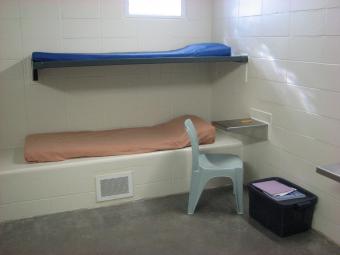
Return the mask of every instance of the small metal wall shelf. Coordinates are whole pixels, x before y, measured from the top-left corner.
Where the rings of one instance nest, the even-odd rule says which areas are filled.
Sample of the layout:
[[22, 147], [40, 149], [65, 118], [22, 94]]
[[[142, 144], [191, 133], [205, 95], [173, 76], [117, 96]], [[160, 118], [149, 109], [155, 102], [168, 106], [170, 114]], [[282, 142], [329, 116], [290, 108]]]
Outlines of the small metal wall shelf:
[[323, 166], [319, 166], [316, 168], [316, 172], [324, 176], [334, 180], [338, 182], [340, 182], [340, 163], [336, 164], [335, 164]]
[[213, 122], [213, 125], [220, 129], [221, 129], [225, 131], [233, 132], [244, 135], [254, 138], [258, 140], [267, 140], [268, 138], [268, 124], [251, 118], [248, 118], [244, 119], [237, 119], [218, 121]]

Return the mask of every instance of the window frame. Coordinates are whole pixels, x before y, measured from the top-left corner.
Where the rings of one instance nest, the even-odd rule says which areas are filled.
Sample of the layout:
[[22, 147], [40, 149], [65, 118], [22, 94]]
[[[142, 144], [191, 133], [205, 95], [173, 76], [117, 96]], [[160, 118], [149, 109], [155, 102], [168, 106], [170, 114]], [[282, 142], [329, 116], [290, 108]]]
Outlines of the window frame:
[[124, 6], [125, 12], [125, 17], [130, 18], [134, 18], [153, 19], [182, 19], [186, 18], [186, 0], [180, 0], [181, 2], [181, 16], [162, 15], [142, 15], [130, 14], [129, 11], [129, 1], [131, 0], [125, 0], [125, 8]]

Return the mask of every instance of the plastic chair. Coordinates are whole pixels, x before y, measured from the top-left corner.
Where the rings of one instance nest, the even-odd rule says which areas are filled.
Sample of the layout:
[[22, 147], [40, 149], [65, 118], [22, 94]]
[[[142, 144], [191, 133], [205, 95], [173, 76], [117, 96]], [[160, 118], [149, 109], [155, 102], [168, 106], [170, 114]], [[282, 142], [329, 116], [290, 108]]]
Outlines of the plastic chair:
[[236, 200], [237, 214], [243, 214], [243, 162], [238, 156], [229, 154], [210, 154], [200, 153], [199, 149], [199, 145], [196, 132], [194, 125], [190, 119], [186, 119], [185, 122], [185, 126], [191, 142], [192, 150], [192, 173], [188, 207], [188, 214], [194, 214], [198, 201], [205, 186], [210, 179], [217, 177], [230, 177], [233, 183], [233, 191]]

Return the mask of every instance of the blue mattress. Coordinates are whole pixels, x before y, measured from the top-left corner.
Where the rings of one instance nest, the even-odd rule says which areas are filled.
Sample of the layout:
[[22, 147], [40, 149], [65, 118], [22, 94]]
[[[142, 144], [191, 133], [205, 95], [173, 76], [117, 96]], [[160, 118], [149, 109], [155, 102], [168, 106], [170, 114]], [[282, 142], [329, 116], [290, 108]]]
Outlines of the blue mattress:
[[37, 52], [32, 52], [32, 62], [44, 62], [67, 61], [82, 61], [101, 60], [124, 59], [141, 59], [164, 58], [174, 58], [197, 57], [214, 57], [231, 56], [231, 48], [223, 44], [217, 43], [200, 43], [198, 44], [192, 44], [187, 46], [183, 48], [168, 51], [150, 52], [139, 52], [117, 53], [91, 53], [87, 54], [83, 53], [59, 53]]

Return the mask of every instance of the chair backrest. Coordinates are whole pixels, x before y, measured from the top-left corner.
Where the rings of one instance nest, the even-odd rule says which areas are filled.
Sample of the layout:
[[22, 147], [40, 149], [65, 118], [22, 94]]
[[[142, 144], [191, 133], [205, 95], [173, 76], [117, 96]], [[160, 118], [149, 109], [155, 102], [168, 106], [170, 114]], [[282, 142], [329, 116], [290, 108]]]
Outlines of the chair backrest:
[[200, 153], [199, 148], [199, 144], [195, 127], [191, 120], [189, 119], [188, 119], [184, 121], [185, 127], [190, 139], [192, 148], [192, 170], [198, 170], [199, 168], [199, 155]]

